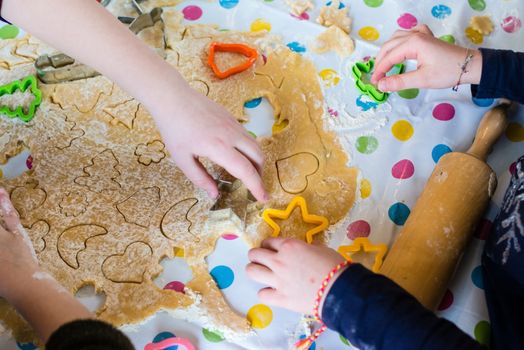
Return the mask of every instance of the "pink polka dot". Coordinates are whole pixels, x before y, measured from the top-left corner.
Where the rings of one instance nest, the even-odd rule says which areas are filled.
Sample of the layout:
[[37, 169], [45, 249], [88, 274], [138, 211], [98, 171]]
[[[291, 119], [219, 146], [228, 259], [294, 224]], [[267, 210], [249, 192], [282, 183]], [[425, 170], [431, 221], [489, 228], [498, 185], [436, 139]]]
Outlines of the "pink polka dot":
[[409, 160], [405, 159], [396, 163], [392, 168], [392, 174], [394, 178], [401, 179], [407, 179], [413, 176], [413, 175], [415, 171], [414, 164]]
[[518, 31], [522, 26], [522, 23], [520, 19], [514, 16], [509, 16], [505, 18], [504, 18], [501, 24], [502, 29], [506, 32], [509, 33], [514, 33]]
[[486, 240], [492, 230], [493, 224], [492, 222], [486, 219], [482, 219], [475, 232], [474, 235], [477, 239], [484, 240]]
[[351, 240], [353, 240], [359, 237], [368, 237], [370, 234], [370, 229], [371, 231], [370, 225], [367, 221], [363, 220], [359, 220], [352, 222], [347, 228], [347, 237]]
[[396, 20], [398, 24], [401, 28], [406, 29], [410, 29], [414, 27], [418, 24], [417, 18], [411, 14], [410, 13], [406, 13], [402, 15]]
[[448, 309], [452, 304], [454, 300], [454, 297], [451, 291], [449, 289], [447, 290], [446, 290], [445, 294], [441, 301], [440, 305], [438, 307], [438, 311], [442, 311]]
[[455, 115], [455, 109], [453, 105], [449, 103], [441, 103], [436, 106], [433, 110], [433, 117], [438, 120], [443, 121], [448, 121], [452, 119]]
[[182, 11], [183, 14], [185, 19], [189, 21], [193, 21], [197, 20], [202, 16], [203, 12], [201, 8], [197, 6], [191, 5], [190, 6], [186, 6]]
[[309, 20], [310, 18], [309, 14], [305, 12], [303, 13], [299, 16], [293, 14], [289, 14], [293, 17], [299, 20]]
[[231, 233], [224, 233], [223, 235], [222, 233], [222, 238], [226, 240], [234, 240], [238, 238], [239, 237], [235, 234]]
[[33, 167], [33, 158], [30, 154], [26, 160], [26, 166], [30, 171]]
[[511, 172], [511, 175], [514, 175], [516, 171], [516, 162], [514, 162], [510, 165], [509, 170], [510, 174]]
[[165, 285], [163, 289], [166, 290], [172, 290], [180, 293], [184, 293], [185, 294], [184, 292], [185, 284], [179, 281], [172, 281]]

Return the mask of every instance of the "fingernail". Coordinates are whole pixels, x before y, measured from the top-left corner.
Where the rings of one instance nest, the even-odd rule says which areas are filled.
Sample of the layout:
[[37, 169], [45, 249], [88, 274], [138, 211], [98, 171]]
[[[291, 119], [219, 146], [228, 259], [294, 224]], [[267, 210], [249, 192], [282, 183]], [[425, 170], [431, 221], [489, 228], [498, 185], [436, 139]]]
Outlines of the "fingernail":
[[380, 80], [378, 83], [378, 87], [380, 91], [386, 92], [387, 86], [386, 82], [384, 80]]
[[206, 191], [208, 195], [211, 199], [216, 200], [218, 197], [218, 193], [213, 190], [208, 190]]

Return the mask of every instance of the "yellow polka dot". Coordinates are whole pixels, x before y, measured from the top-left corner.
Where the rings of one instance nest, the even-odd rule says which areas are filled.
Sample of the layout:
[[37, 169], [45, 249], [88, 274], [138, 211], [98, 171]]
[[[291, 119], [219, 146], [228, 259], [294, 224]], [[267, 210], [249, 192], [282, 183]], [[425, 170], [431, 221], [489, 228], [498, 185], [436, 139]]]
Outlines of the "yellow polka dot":
[[176, 257], [180, 257], [183, 258], [184, 256], [184, 249], [180, 248], [178, 248], [175, 255]]
[[253, 328], [262, 329], [268, 327], [272, 321], [273, 315], [271, 308], [263, 304], [257, 304], [250, 308], [247, 314], [247, 318]]
[[263, 19], [259, 18], [254, 21], [251, 24], [250, 30], [253, 32], [261, 31], [263, 30], [270, 31], [271, 29], [271, 24], [267, 21]]
[[410, 139], [413, 135], [414, 133], [414, 129], [413, 127], [408, 121], [404, 120], [400, 120], [396, 122], [395, 122], [393, 126], [392, 127], [392, 133], [394, 137], [401, 141], [406, 141]]
[[370, 181], [367, 179], [362, 179], [360, 185], [360, 190], [361, 198], [364, 199], [368, 198], [371, 194], [372, 190], [372, 186]]
[[375, 41], [379, 39], [380, 35], [378, 31], [378, 30], [371, 26], [364, 26], [366, 27], [362, 27], [359, 31], [359, 34], [362, 39], [369, 41]]
[[321, 78], [324, 82], [326, 87], [330, 87], [335, 86], [340, 82], [340, 78], [338, 74], [335, 70], [331, 69], [325, 69], [321, 71], [320, 70], [319, 74]]
[[468, 39], [473, 43], [478, 45], [483, 43], [483, 35], [479, 32], [471, 27], [467, 27], [465, 30], [465, 34]]
[[288, 126], [289, 122], [287, 119], [284, 119], [283, 121], [279, 123], [277, 122], [273, 124], [272, 129], [272, 134], [274, 135], [282, 131], [283, 130]]

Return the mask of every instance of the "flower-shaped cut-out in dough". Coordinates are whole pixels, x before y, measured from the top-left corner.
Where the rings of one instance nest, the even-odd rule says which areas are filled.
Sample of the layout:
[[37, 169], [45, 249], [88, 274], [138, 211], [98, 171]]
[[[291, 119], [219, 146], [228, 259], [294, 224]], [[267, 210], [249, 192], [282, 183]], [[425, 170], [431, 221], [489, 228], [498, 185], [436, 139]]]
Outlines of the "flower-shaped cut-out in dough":
[[144, 144], [139, 144], [135, 150], [135, 154], [138, 158], [138, 162], [142, 164], [147, 166], [153, 163], [158, 163], [167, 156], [164, 150], [165, 148], [164, 142], [157, 140]]

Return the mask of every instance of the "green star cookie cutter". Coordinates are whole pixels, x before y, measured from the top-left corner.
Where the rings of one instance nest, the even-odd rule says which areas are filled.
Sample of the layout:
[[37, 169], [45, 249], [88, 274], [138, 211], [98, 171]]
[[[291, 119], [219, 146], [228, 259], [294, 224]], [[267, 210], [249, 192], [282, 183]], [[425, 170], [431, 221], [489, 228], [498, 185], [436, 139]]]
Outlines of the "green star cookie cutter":
[[18, 106], [12, 111], [9, 106], [0, 106], [0, 114], [4, 114], [11, 118], [18, 118], [25, 122], [31, 121], [34, 117], [37, 107], [42, 103], [42, 91], [38, 88], [37, 79], [34, 75], [30, 75], [21, 80], [17, 80], [5, 85], [0, 86], [0, 97], [7, 95], [11, 95], [18, 91], [22, 93], [26, 92], [29, 89], [34, 98], [25, 113], [23, 106]]
[[[388, 99], [389, 93], [380, 91], [377, 87], [366, 79], [373, 71], [375, 62], [374, 58], [370, 58], [369, 60], [365, 61], [360, 61], [355, 63], [352, 68], [352, 73], [355, 80], [355, 84], [358, 90], [363, 94], [368, 96], [377, 103], [383, 103]], [[405, 66], [401, 63], [394, 66], [387, 74], [388, 76], [396, 74], [403, 74]]]

